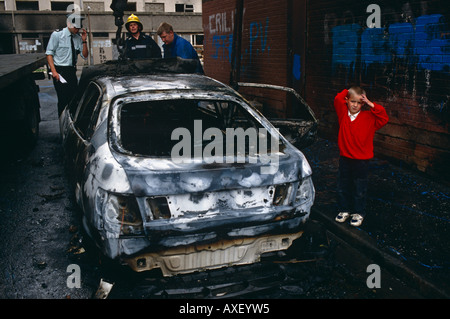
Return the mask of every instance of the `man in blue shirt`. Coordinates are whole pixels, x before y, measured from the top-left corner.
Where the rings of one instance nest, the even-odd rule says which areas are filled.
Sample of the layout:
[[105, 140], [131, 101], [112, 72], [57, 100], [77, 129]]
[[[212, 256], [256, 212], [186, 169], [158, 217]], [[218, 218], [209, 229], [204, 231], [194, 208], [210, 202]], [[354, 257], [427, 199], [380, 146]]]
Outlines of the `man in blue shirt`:
[[203, 68], [200, 62], [197, 52], [189, 42], [175, 33], [172, 26], [170, 24], [163, 22], [158, 28], [157, 33], [158, 35], [164, 43], [163, 47], [164, 51], [164, 58], [179, 57], [185, 59], [192, 59], [197, 60], [198, 64], [195, 72], [203, 74]]
[[82, 27], [82, 17], [75, 14], [70, 14], [67, 20], [67, 26], [61, 30], [57, 30], [52, 33], [46, 50], [47, 60], [49, 66], [52, 73], [53, 81], [58, 99], [58, 115], [60, 115], [65, 107], [70, 101], [76, 92], [78, 81], [76, 74], [77, 55], [81, 53], [82, 59], [87, 59], [88, 55], [87, 40], [87, 33], [85, 29], [82, 29], [80, 37], [79, 31]]
[[143, 26], [139, 19], [136, 15], [132, 14], [128, 17], [125, 27], [131, 35], [126, 39], [126, 48], [125, 52], [126, 56], [130, 59], [137, 59], [158, 58], [162, 57], [160, 48], [154, 40], [150, 36], [146, 35], [142, 32]]

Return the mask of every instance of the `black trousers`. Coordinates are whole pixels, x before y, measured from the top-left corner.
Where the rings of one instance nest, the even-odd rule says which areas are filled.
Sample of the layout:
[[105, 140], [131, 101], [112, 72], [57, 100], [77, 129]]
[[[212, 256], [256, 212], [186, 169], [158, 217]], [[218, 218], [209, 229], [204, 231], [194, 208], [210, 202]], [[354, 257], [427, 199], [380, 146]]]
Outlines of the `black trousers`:
[[71, 100], [75, 94], [78, 84], [78, 80], [76, 74], [76, 67], [68, 66], [55, 66], [56, 70], [68, 83], [62, 83], [53, 79], [54, 86], [57, 94], [58, 102], [58, 116], [60, 116], [65, 107]]
[[339, 212], [344, 212], [357, 213], [364, 217], [366, 216], [366, 202], [368, 182], [369, 160], [360, 160], [352, 159], [341, 156], [339, 160], [339, 167], [337, 191], [338, 206]]

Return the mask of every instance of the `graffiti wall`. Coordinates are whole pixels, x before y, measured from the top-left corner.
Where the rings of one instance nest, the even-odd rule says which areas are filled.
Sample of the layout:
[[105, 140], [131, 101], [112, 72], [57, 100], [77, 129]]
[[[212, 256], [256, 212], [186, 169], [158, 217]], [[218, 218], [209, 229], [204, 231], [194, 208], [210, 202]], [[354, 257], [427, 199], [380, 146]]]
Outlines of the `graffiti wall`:
[[307, 73], [306, 83], [307, 87], [306, 99], [317, 113], [321, 121], [321, 131], [324, 136], [331, 138], [337, 134], [338, 127], [332, 105], [333, 97], [337, 92], [354, 84], [363, 86], [373, 100], [386, 107], [390, 118], [390, 123], [375, 136], [376, 155], [394, 158], [422, 171], [440, 175], [447, 174], [446, 164], [450, 159], [450, 142], [449, 131], [450, 109], [450, 40], [448, 4], [444, 1], [309, 1], [308, 6], [308, 69], [317, 71]]
[[[333, 107], [334, 96], [344, 88], [354, 85], [359, 85], [365, 88], [371, 100], [384, 106], [390, 118], [389, 124], [377, 133], [375, 139], [376, 156], [387, 157], [427, 173], [448, 177], [450, 173], [446, 166], [450, 161], [450, 135], [449, 131], [450, 111], [450, 8], [448, 1], [440, 0], [387, 1], [321, 0], [283, 0], [267, 2], [252, 0], [245, 0], [241, 60], [241, 80], [245, 81], [283, 85], [292, 87], [302, 94], [315, 112], [320, 121], [320, 134], [327, 139], [337, 139], [338, 123]], [[204, 0], [203, 5], [203, 23], [205, 35], [205, 70], [207, 74], [229, 84], [236, 1]], [[290, 116], [289, 104], [280, 102], [275, 108], [278, 115]]]
[[[286, 63], [287, 49], [286, 45], [288, 36], [286, 32], [287, 26], [287, 1], [280, 1], [266, 2], [255, 0], [244, 1], [242, 34], [241, 61], [241, 80], [246, 81], [264, 80], [271, 83], [286, 83]], [[204, 1], [203, 6], [203, 24], [205, 36], [204, 48], [208, 53], [206, 57], [205, 72], [211, 71], [215, 76], [219, 76], [222, 81], [229, 82], [229, 77], [232, 54], [236, 9], [236, 1], [231, 0], [223, 1]]]
[[[250, 82], [265, 83], [289, 86], [290, 62], [288, 57], [292, 49], [287, 44], [290, 39], [290, 35], [287, 31], [290, 27], [287, 19], [289, 11], [289, 1], [278, 1], [266, 2], [258, 0], [246, 0], [244, 2], [240, 59], [240, 82]], [[205, 73], [225, 83], [230, 83], [233, 44], [236, 15], [236, 0], [218, 1], [203, 1], [203, 13]], [[253, 100], [264, 105], [266, 115], [276, 117], [285, 117], [292, 111], [285, 105], [286, 93], [266, 92], [259, 90], [242, 89], [241, 93]]]

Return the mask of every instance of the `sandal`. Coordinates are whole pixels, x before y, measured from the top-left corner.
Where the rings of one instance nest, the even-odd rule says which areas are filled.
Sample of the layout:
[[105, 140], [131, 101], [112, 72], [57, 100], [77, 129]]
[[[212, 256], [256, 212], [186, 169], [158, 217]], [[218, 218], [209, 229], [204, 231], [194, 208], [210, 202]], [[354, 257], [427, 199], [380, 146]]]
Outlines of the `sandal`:
[[338, 222], [342, 223], [346, 221], [350, 216], [351, 215], [347, 212], [341, 212], [336, 216], [335, 220]]
[[353, 213], [352, 218], [350, 222], [351, 225], [357, 227], [361, 225], [363, 221], [364, 218], [360, 215], [358, 214], [354, 214]]

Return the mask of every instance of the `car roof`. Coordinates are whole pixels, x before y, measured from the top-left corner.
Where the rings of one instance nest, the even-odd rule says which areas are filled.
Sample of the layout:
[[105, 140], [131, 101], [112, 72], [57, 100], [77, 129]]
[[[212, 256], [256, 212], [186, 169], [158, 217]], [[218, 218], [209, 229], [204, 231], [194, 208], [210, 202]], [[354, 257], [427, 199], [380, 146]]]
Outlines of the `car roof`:
[[98, 84], [106, 89], [108, 95], [115, 96], [127, 93], [133, 93], [147, 91], [187, 90], [194, 90], [216, 92], [220, 91], [234, 94], [233, 90], [229, 87], [213, 79], [206, 76], [195, 74], [150, 74], [148, 75], [135, 75], [113, 76], [101, 76], [96, 78], [95, 80]]
[[198, 61], [190, 59], [184, 59], [178, 57], [174, 58], [154, 59], [138, 60], [108, 61], [101, 64], [85, 66], [83, 67], [78, 87], [77, 94], [79, 100], [89, 84], [93, 81], [101, 86], [107, 98], [112, 98], [125, 93], [135, 93], [147, 91], [180, 90], [202, 91], [204, 93], [212, 92], [221, 93], [226, 93], [236, 96], [236, 92], [226, 85], [207, 76], [195, 72]]

